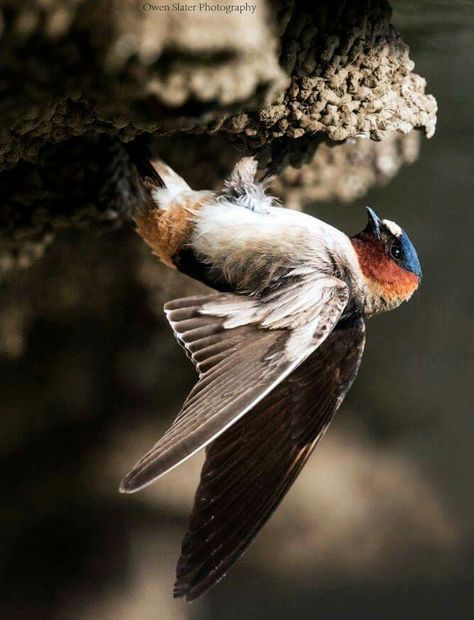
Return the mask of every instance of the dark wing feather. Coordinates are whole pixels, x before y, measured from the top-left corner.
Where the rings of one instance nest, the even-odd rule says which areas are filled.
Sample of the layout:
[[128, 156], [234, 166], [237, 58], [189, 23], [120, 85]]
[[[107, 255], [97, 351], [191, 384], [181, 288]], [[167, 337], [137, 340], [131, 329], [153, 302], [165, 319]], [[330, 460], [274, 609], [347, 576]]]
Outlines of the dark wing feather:
[[180, 463], [225, 430], [227, 426], [243, 415], [296, 365], [295, 361], [289, 360], [285, 352], [285, 345], [290, 335], [289, 330], [263, 330], [253, 325], [245, 325], [232, 329], [226, 329], [223, 325], [225, 319], [219, 317], [198, 315], [199, 302], [195, 307], [179, 309], [173, 316], [180, 312], [194, 315], [173, 325], [181, 330], [176, 332], [199, 371], [200, 378], [186, 399], [180, 412], [172, 425], [158, 443], [140, 460], [123, 480], [120, 488], [122, 492], [133, 492], [145, 486]]
[[348, 391], [357, 373], [365, 343], [363, 319], [340, 323], [322, 345], [254, 408], [208, 447], [189, 527], [182, 545], [182, 554], [178, 563], [174, 596], [184, 596], [189, 600], [195, 599], [219, 580], [244, 551], [278, 505], [296, 478]]
[[255, 315], [264, 311], [264, 319], [271, 325], [275, 317], [281, 322], [285, 318], [281, 309], [273, 303], [262, 309], [256, 301], [233, 295], [218, 295], [181, 299], [166, 304], [165, 309], [176, 336], [196, 365], [200, 378], [185, 401], [181, 411], [166, 433], [123, 479], [120, 488], [121, 492], [134, 492], [149, 484], [212, 441], [245, 414], [291, 373], [326, 337], [338, 320], [347, 302], [347, 286], [335, 280], [324, 279], [324, 288], [318, 288], [321, 308], [315, 303], [315, 319], [303, 325], [309, 335], [306, 339], [300, 338], [296, 330], [284, 328], [261, 328]]

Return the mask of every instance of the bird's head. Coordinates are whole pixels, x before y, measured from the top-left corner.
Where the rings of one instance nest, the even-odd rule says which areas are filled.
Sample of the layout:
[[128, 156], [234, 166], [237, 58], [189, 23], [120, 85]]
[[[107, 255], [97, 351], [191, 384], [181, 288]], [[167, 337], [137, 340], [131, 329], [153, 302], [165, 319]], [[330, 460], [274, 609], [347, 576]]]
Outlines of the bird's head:
[[351, 240], [356, 251], [361, 269], [366, 282], [366, 286], [373, 297], [380, 300], [379, 306], [374, 308], [374, 312], [391, 309], [408, 300], [418, 287], [422, 276], [421, 268], [416, 250], [405, 232], [396, 224], [388, 220], [380, 220], [372, 209], [368, 208], [368, 223], [364, 230], [355, 236]]

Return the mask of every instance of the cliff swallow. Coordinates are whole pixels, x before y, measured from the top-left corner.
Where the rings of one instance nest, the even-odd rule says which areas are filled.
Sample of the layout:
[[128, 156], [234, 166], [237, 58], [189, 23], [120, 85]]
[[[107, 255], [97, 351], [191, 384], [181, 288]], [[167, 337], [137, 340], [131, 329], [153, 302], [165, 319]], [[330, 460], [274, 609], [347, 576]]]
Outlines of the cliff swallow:
[[219, 192], [191, 190], [185, 181], [161, 161], [138, 162], [145, 202], [135, 217], [138, 232], [163, 263], [205, 283], [218, 292], [169, 302], [163, 308], [176, 337], [195, 366], [199, 377], [172, 426], [124, 478], [119, 489], [127, 494], [140, 490], [206, 446], [206, 459], [178, 565], [174, 596], [195, 599], [219, 580], [244, 551], [287, 493], [346, 395], [358, 371], [365, 343], [365, 318], [392, 309], [410, 298], [420, 283], [421, 269], [414, 246], [399, 225], [380, 218], [368, 208], [368, 225], [354, 238], [309, 215], [281, 207], [266, 191], [265, 184], [256, 180], [256, 160], [244, 157]]

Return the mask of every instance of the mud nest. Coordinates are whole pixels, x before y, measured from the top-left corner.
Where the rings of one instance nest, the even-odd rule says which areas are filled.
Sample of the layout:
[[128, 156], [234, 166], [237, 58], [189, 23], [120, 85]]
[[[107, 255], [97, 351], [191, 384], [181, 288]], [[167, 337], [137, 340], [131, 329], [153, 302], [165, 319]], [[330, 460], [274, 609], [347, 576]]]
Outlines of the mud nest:
[[363, 196], [372, 186], [382, 186], [395, 176], [402, 166], [413, 163], [418, 158], [420, 147], [420, 136], [418, 132], [412, 132], [407, 135], [392, 133], [382, 141], [359, 140], [349, 141], [332, 146], [325, 144], [320, 145], [311, 161], [300, 168], [287, 167], [276, 180], [274, 188], [275, 192], [288, 207], [299, 209], [323, 201], [334, 200], [345, 203], [349, 203]]
[[[390, 22], [391, 8], [385, 1], [356, 0], [351, 2], [322, 0], [308, 10], [304, 2], [259, 1], [255, 12], [196, 11], [180, 12], [152, 10], [161, 3], [143, 3], [132, 0], [5, 0], [0, 5], [1, 37], [0, 128], [0, 276], [36, 261], [60, 229], [72, 227], [103, 229], [126, 222], [136, 205], [136, 190], [132, 167], [120, 144], [145, 133], [155, 137], [158, 150], [198, 186], [216, 186], [242, 152], [257, 154], [262, 164], [274, 172], [315, 161], [313, 170], [333, 184], [331, 173], [320, 174], [322, 161], [330, 161], [332, 144], [358, 140], [343, 150], [369, 167], [368, 147], [358, 138], [402, 144], [393, 134], [406, 134], [417, 127], [431, 137], [436, 125], [436, 101], [425, 93], [425, 80], [414, 72], [408, 48]], [[314, 191], [315, 181], [307, 172], [289, 174], [283, 177], [282, 187], [291, 187], [291, 200], [294, 205], [325, 194], [349, 198], [348, 189]], [[362, 188], [381, 176], [376, 169], [363, 177]], [[334, 154], [341, 166], [343, 158]]]

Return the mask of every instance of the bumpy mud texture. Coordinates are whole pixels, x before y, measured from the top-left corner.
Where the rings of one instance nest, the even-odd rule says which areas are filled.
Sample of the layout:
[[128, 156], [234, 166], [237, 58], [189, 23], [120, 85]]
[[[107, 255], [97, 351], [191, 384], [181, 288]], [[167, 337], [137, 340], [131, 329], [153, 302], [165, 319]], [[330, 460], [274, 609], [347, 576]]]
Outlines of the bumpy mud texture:
[[[158, 137], [171, 136], [182, 145], [181, 158], [174, 147], [176, 162], [186, 161], [188, 169], [201, 169], [200, 181], [210, 180], [214, 185], [240, 153], [236, 148], [256, 153], [272, 171], [309, 162], [321, 141], [343, 141], [360, 135], [377, 141], [395, 132], [405, 133], [419, 127], [430, 137], [435, 130], [436, 101], [425, 93], [425, 80], [414, 73], [408, 49], [390, 23], [390, 6], [382, 0], [346, 1], [323, 0], [307, 10], [304, 2], [258, 1], [255, 15], [220, 12], [164, 12], [150, 8], [161, 4], [125, 0], [5, 0], [0, 3], [0, 119], [0, 186], [2, 193], [0, 220], [0, 273], [30, 264], [43, 250], [59, 228], [82, 226], [103, 227], [124, 222], [137, 203], [132, 169], [119, 144], [145, 132]], [[208, 159], [202, 162], [202, 148], [211, 133], [216, 138], [206, 150]]]
[[298, 209], [312, 205], [316, 202], [334, 200], [347, 203], [361, 197], [374, 185], [383, 185], [396, 175], [402, 165], [413, 163], [418, 158], [420, 146], [420, 135], [416, 131], [406, 135], [391, 133], [384, 141], [376, 142], [361, 139], [333, 146], [320, 144], [311, 162], [299, 168], [288, 167], [276, 181], [274, 188], [275, 192], [287, 206]]
[[15, 164], [21, 159], [34, 159], [42, 145], [76, 136], [102, 132], [126, 141], [144, 131], [159, 133], [203, 128], [231, 105], [240, 106], [261, 103], [286, 84], [287, 77], [277, 61], [277, 37], [272, 34], [271, 21], [264, 6], [254, 15], [227, 15], [223, 13], [186, 12], [178, 13], [144, 10], [145, 4], [132, 0], [49, 0], [3, 2], [1, 50], [3, 79], [0, 111], [2, 118], [0, 164], [2, 168]]
[[271, 106], [265, 107], [252, 114], [240, 114], [224, 123], [227, 130], [245, 136], [246, 144], [253, 148], [261, 147], [273, 154], [283, 151], [283, 157], [289, 152], [291, 163], [299, 164], [311, 155], [315, 144], [315, 140], [309, 140], [305, 149], [293, 149], [294, 139], [306, 136], [324, 136], [333, 141], [339, 141], [360, 136], [379, 141], [394, 131], [408, 134], [414, 127], [422, 128], [429, 138], [434, 134], [436, 119], [436, 100], [425, 92], [426, 80], [413, 73], [414, 64], [409, 57], [409, 51], [390, 22], [391, 9], [386, 2], [321, 2], [305, 12], [303, 3], [282, 2], [279, 14], [281, 37], [280, 64], [291, 77], [290, 85]]
[[43, 255], [44, 250], [52, 242], [58, 231], [69, 228], [112, 228], [118, 226], [136, 205], [136, 187], [130, 178], [128, 157], [119, 143], [107, 136], [72, 138], [64, 142], [43, 147], [34, 163], [23, 160], [13, 167], [0, 174], [0, 193], [2, 200], [0, 211], [0, 277], [17, 268], [26, 268]]

